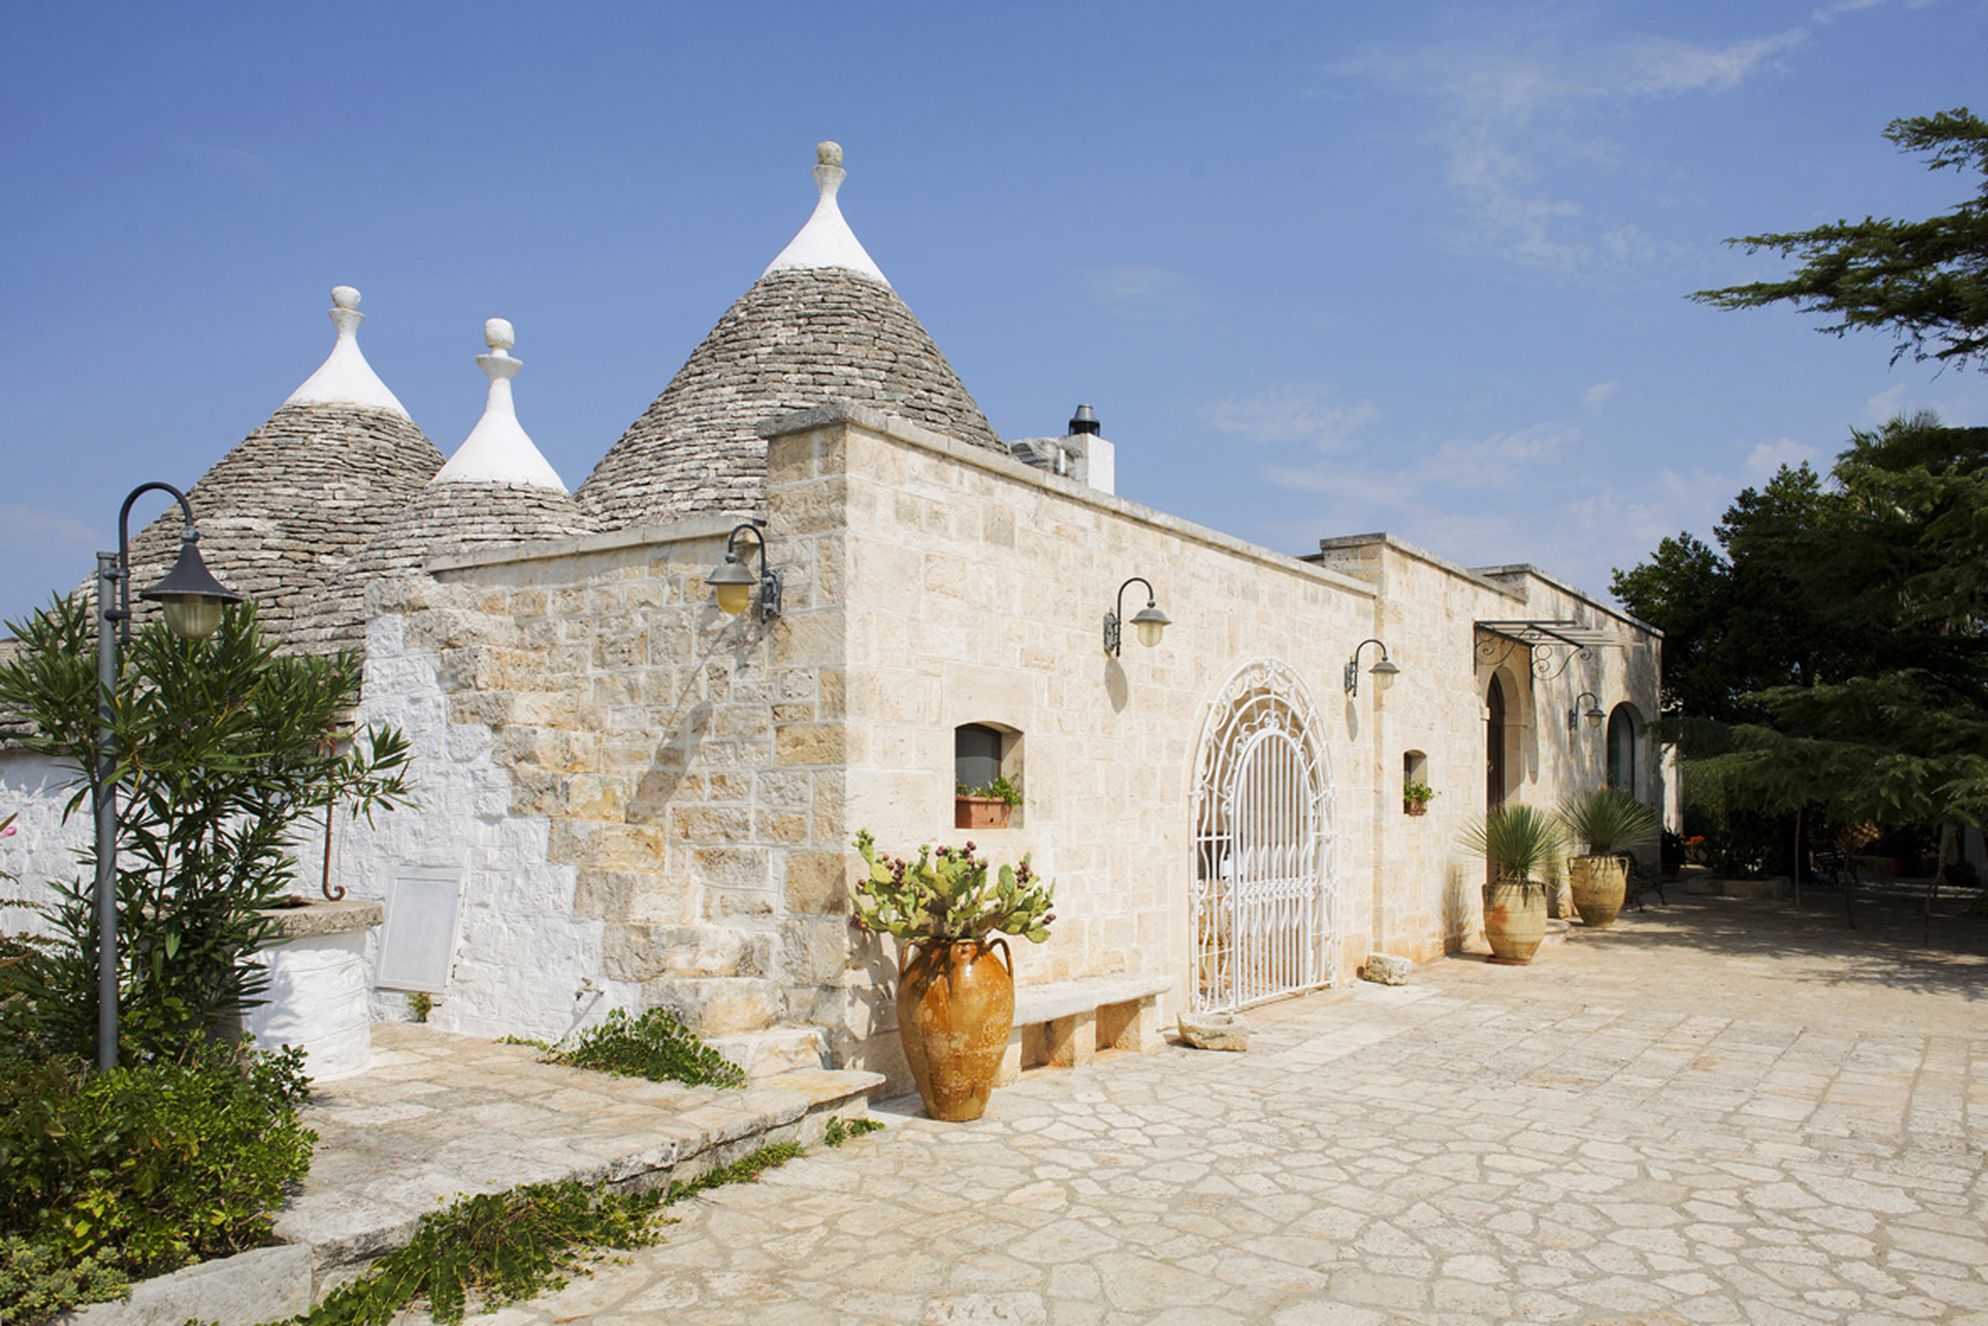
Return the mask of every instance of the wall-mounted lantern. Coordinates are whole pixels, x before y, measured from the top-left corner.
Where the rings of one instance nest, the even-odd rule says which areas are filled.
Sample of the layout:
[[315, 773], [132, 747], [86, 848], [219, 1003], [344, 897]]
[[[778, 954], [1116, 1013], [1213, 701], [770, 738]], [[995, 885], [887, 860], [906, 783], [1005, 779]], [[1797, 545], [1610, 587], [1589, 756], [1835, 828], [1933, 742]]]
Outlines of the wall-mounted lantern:
[[1378, 646], [1381, 657], [1368, 669], [1378, 689], [1384, 691], [1390, 687], [1402, 670], [1390, 660], [1386, 645], [1377, 638], [1370, 638], [1357, 645], [1344, 669], [1344, 689], [1349, 696], [1358, 696], [1359, 660], [1361, 652], [1367, 645]]
[[[1582, 691], [1568, 711], [1567, 720], [1569, 732], [1577, 731], [1580, 719], [1584, 716], [1590, 728], [1599, 728], [1604, 721], [1605, 715], [1599, 706], [1599, 697], [1592, 692]], [[1588, 706], [1584, 713], [1582, 709], [1582, 701], [1588, 701]]]
[[[713, 589], [717, 607], [727, 615], [736, 617], [746, 612], [752, 601], [754, 587], [759, 589], [759, 617], [763, 622], [780, 615], [782, 586], [780, 573], [768, 566], [761, 519], [737, 525], [728, 536], [724, 562], [707, 575], [707, 584]], [[738, 542], [742, 534], [751, 534], [759, 555], [759, 571], [756, 576], [741, 562]]]
[[1170, 618], [1157, 607], [1155, 593], [1149, 581], [1136, 576], [1128, 579], [1119, 588], [1115, 610], [1106, 614], [1104, 619], [1103, 642], [1105, 651], [1116, 656], [1120, 654], [1123, 616], [1123, 597], [1125, 590], [1135, 583], [1146, 586], [1148, 594], [1148, 603], [1132, 617], [1131, 623], [1142, 646], [1152, 647], [1158, 644], [1166, 627], [1170, 624]]

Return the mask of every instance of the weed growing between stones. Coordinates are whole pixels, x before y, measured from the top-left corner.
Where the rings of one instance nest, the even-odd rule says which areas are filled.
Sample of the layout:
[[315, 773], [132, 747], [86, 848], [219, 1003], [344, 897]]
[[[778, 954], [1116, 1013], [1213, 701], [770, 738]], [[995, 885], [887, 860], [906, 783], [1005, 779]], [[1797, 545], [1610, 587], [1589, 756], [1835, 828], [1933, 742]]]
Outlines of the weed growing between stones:
[[824, 1134], [824, 1143], [831, 1148], [838, 1147], [851, 1138], [860, 1136], [883, 1129], [885, 1125], [875, 1119], [863, 1118], [844, 1123], [838, 1116], [830, 1116], [826, 1122]]
[[749, 1180], [804, 1153], [799, 1143], [770, 1144], [694, 1180], [671, 1183], [663, 1190], [634, 1194], [572, 1181], [528, 1185], [504, 1192], [466, 1197], [422, 1219], [410, 1243], [380, 1258], [363, 1276], [337, 1288], [306, 1316], [291, 1320], [301, 1326], [385, 1326], [418, 1301], [425, 1301], [434, 1320], [447, 1326], [463, 1322], [472, 1300], [484, 1311], [556, 1290], [607, 1252], [649, 1246], [660, 1239], [662, 1208], [716, 1187]]
[[602, 1022], [559, 1044], [506, 1035], [500, 1043], [529, 1046], [543, 1051], [544, 1061], [619, 1075], [698, 1086], [743, 1087], [747, 1079], [745, 1071], [705, 1043], [666, 1010], [653, 1008], [635, 1020], [616, 1008]]

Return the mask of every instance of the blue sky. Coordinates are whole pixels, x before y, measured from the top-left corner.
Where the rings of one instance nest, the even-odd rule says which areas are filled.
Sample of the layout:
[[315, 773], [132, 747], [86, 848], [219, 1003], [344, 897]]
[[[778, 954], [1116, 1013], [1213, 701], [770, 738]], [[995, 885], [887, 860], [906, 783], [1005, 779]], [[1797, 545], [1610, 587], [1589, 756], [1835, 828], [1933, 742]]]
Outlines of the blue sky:
[[574, 487], [809, 213], [813, 143], [836, 137], [848, 152], [844, 212], [1005, 437], [1055, 432], [1080, 400], [1093, 402], [1118, 450], [1122, 495], [1296, 553], [1325, 535], [1385, 528], [1469, 564], [1531, 560], [1595, 590], [1677, 528], [1706, 531], [1734, 492], [1782, 461], [1833, 455], [1852, 427], [1925, 406], [1955, 422], [1988, 423], [1988, 375], [1889, 362], [1888, 341], [1826, 338], [1793, 312], [1720, 313], [1685, 302], [1688, 291], [1778, 270], [1719, 245], [1724, 236], [1866, 214], [1921, 216], [1953, 205], [1974, 182], [1926, 171], [1879, 138], [1888, 119], [1981, 101], [1988, 14], [1979, 2], [1828, 4], [727, 6], [10, 4], [0, 11], [0, 264], [0, 613], [11, 617], [85, 573], [128, 487], [154, 477], [188, 483], [268, 415], [329, 348], [328, 287], [346, 281], [364, 290], [368, 358], [444, 452], [462, 440], [481, 409], [480, 324], [494, 314], [517, 324], [521, 418]]

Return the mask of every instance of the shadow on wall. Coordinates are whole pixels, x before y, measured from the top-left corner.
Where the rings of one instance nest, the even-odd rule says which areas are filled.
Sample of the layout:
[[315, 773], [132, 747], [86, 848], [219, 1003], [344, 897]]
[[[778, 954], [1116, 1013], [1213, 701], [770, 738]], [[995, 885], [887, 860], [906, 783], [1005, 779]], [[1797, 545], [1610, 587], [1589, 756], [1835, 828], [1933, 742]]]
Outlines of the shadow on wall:
[[1453, 860], [1449, 866], [1443, 893], [1442, 914], [1444, 943], [1446, 952], [1457, 952], [1475, 939], [1480, 928], [1481, 874], [1462, 863]]

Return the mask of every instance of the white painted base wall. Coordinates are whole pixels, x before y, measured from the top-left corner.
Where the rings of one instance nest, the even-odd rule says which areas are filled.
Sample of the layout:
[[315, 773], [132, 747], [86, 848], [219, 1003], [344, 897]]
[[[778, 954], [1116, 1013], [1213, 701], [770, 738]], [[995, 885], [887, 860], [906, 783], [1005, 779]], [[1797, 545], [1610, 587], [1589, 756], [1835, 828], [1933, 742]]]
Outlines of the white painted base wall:
[[243, 1023], [260, 1048], [272, 1050], [288, 1045], [302, 1046], [306, 1053], [306, 1070], [314, 1081], [328, 1081], [363, 1071], [370, 1059], [370, 1009], [371, 969], [366, 957], [367, 931], [299, 938], [268, 950], [261, 956], [271, 975], [262, 1005], [250, 1010]]
[[71, 770], [44, 756], [14, 750], [0, 752], [0, 819], [17, 812], [14, 835], [0, 840], [0, 873], [14, 878], [0, 878], [0, 932], [47, 936], [54, 932], [35, 909], [54, 900], [49, 881], [77, 879], [83, 873], [76, 854], [90, 843], [93, 822], [87, 799], [65, 823], [62, 812], [79, 785]]

